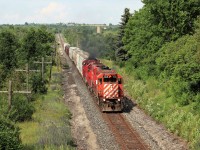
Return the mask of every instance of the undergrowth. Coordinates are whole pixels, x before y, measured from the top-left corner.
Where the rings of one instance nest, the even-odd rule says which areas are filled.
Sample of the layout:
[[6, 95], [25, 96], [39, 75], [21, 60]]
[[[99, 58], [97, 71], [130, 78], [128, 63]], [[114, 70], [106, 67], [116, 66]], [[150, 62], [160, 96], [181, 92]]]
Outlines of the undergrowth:
[[69, 121], [71, 117], [71, 114], [65, 105], [62, 98], [63, 93], [61, 89], [61, 75], [59, 72], [55, 72], [56, 70], [57, 69], [53, 68], [52, 80], [48, 88], [48, 93], [45, 95], [41, 96], [34, 102], [34, 106], [36, 110], [32, 117], [33, 119], [29, 121], [17, 124], [21, 129], [21, 134], [20, 134], [22, 142], [23, 146], [24, 144], [24, 149], [36, 150], [41, 149], [46, 149], [51, 150], [55, 149], [62, 150], [75, 149], [75, 145], [71, 135], [70, 127], [70, 123]]
[[126, 69], [123, 67], [121, 68], [115, 65], [114, 62], [106, 60], [102, 60], [104, 64], [106, 64], [110, 67], [114, 69], [123, 76], [124, 82], [124, 88], [127, 94], [133, 98], [140, 106], [142, 108], [157, 121], [164, 124], [168, 130], [188, 141], [190, 149], [200, 149], [200, 118], [198, 114], [192, 113], [192, 106], [181, 106], [177, 103], [176, 103], [172, 97], [169, 97], [166, 88], [167, 85], [164, 83], [158, 81], [160, 80], [150, 77], [144, 81], [145, 80], [138, 79], [136, 74], [134, 73], [133, 69]]

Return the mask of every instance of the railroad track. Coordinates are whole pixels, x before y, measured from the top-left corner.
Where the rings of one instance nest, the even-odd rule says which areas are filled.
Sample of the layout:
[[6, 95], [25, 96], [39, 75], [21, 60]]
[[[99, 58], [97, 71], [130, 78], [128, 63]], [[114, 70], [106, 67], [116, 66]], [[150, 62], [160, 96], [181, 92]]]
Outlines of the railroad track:
[[134, 130], [133, 130], [131, 126], [123, 116], [121, 113], [103, 113], [103, 116], [106, 121], [107, 121], [108, 125], [112, 131], [116, 139], [119, 144], [121, 149], [124, 150], [146, 150], [150, 149], [148, 147], [140, 137], [138, 133]]
[[62, 36], [61, 38], [61, 34], [58, 34], [58, 37], [60, 41], [62, 47], [64, 50], [64, 43], [63, 45], [64, 42]]
[[[122, 150], [146, 150], [150, 149], [148, 147], [140, 137], [139, 135], [132, 127], [123, 116], [122, 113], [102, 113], [102, 116], [103, 118], [107, 123], [112, 132], [115, 137], [117, 142]], [[96, 104], [96, 108], [101, 112], [100, 108], [99, 107], [96, 102], [96, 97], [91, 93], [92, 96]], [[61, 35], [59, 33], [58, 37], [60, 41], [63, 48], [63, 40]], [[73, 69], [77, 69], [76, 68], [74, 64], [72, 65]]]

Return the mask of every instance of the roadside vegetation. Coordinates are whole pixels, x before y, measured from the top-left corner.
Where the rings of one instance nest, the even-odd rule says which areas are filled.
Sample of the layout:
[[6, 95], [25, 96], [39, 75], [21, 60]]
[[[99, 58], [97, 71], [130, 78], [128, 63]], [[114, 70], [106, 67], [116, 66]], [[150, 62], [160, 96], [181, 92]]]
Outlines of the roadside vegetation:
[[35, 109], [36, 109], [33, 115], [32, 114], [32, 119], [33, 120], [20, 123], [17, 124], [21, 130], [21, 132], [20, 136], [25, 149], [61, 149], [59, 150], [68, 149], [74, 149], [75, 145], [71, 136], [70, 123], [69, 121], [71, 117], [71, 115], [63, 101], [62, 97], [63, 93], [61, 85], [61, 73], [57, 71], [56, 67], [54, 67], [53, 70], [53, 74], [52, 79], [48, 87], [48, 93], [44, 95], [39, 96], [35, 102], [33, 104]]
[[[53, 69], [53, 76], [50, 83], [49, 73], [50, 67], [45, 64], [44, 73], [44, 79], [42, 76], [41, 64], [37, 64], [34, 62], [41, 62], [43, 57], [45, 61], [51, 61], [55, 51], [55, 36], [53, 32], [43, 25], [38, 25], [33, 27], [29, 26], [10, 26], [0, 26], [0, 91], [8, 91], [8, 81], [12, 79], [12, 91], [32, 91], [31, 94], [23, 94], [13, 93], [11, 107], [8, 104], [8, 94], [4, 93], [0, 93], [0, 149], [73, 149], [74, 145], [70, 131], [70, 124], [69, 122], [71, 115], [67, 108], [62, 100], [61, 79], [60, 73]], [[30, 70], [39, 70], [39, 72], [29, 72], [29, 83], [27, 87], [27, 73], [15, 71], [16, 69], [25, 70], [27, 65], [28, 64]], [[52, 64], [56, 64], [55, 59]]]

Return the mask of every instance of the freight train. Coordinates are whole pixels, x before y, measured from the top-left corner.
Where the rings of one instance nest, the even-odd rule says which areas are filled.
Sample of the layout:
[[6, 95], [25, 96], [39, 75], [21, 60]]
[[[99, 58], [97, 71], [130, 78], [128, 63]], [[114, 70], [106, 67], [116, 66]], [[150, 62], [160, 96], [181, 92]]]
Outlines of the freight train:
[[119, 111], [119, 112], [123, 110], [124, 101], [124, 97], [123, 86], [122, 77], [113, 70], [101, 63], [98, 59], [94, 58], [90, 58], [90, 54], [76, 47], [72, 47], [67, 43], [64, 44], [64, 49], [69, 58], [73, 61], [87, 86], [89, 89], [95, 96], [97, 100], [97, 104], [98, 104], [102, 112], [114, 112]]

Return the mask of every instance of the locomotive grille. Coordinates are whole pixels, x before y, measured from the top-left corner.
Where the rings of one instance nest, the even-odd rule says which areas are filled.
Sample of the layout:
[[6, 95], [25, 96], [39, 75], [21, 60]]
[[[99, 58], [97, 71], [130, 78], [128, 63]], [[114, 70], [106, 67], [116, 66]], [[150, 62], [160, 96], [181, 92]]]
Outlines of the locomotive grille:
[[107, 98], [117, 98], [118, 96], [118, 85], [116, 84], [104, 84], [104, 97]]

